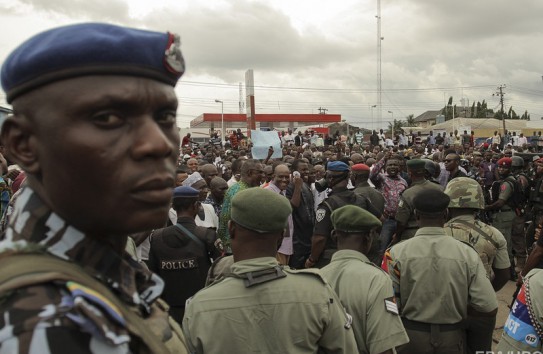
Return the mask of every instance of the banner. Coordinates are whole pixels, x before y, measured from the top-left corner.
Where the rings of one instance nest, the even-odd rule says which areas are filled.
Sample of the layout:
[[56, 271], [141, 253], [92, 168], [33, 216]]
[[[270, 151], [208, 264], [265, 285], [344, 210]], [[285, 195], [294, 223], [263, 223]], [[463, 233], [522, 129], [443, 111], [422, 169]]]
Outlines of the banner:
[[274, 150], [274, 152], [271, 158], [282, 158], [282, 154], [281, 141], [276, 131], [269, 131], [251, 130], [251, 141], [253, 145], [251, 150], [253, 158], [258, 159], [265, 159], [268, 154], [269, 147], [272, 146]]

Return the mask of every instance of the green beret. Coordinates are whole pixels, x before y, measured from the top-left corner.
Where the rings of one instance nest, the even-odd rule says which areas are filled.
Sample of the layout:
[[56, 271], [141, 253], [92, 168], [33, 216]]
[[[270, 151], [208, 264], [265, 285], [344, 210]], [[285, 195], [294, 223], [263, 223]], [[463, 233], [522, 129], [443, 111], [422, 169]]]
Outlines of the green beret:
[[421, 170], [425, 169], [425, 161], [421, 159], [411, 159], [406, 162], [408, 170]]
[[287, 198], [270, 190], [254, 187], [239, 192], [232, 198], [231, 213], [231, 220], [247, 229], [261, 233], [267, 233], [281, 231], [286, 227], [288, 217], [292, 211], [291, 205]]
[[333, 227], [336, 230], [346, 232], [357, 232], [366, 231], [382, 225], [381, 221], [369, 212], [357, 206], [351, 205], [346, 205], [333, 211], [330, 217]]
[[448, 208], [450, 201], [450, 197], [442, 191], [435, 189], [423, 189], [414, 197], [413, 201], [414, 209], [422, 213], [440, 213], [444, 211]]

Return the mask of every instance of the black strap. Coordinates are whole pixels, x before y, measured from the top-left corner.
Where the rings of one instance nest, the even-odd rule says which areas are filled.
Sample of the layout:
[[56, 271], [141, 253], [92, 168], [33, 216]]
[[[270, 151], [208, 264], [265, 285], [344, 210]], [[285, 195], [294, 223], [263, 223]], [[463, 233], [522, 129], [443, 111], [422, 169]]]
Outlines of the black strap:
[[206, 247], [205, 243], [187, 229], [178, 223], [176, 223], [175, 226], [183, 233], [201, 246], [205, 248], [207, 248]]
[[478, 232], [480, 234], [497, 249], [499, 249], [499, 245], [491, 236], [486, 233], [479, 227], [473, 223], [468, 222], [464, 220], [454, 220], [454, 223], [458, 223], [471, 228]]

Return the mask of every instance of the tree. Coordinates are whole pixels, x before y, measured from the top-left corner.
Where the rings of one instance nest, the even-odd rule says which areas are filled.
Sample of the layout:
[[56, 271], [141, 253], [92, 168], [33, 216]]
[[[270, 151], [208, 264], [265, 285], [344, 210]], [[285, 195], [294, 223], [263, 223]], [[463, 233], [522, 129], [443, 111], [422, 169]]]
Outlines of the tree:
[[413, 114], [411, 114], [407, 116], [405, 122], [404, 121], [404, 126], [412, 127], [416, 125]]
[[398, 134], [404, 125], [405, 122], [401, 120], [398, 120], [394, 119], [393, 123], [391, 122], [388, 123], [387, 133], [394, 133], [394, 135]]

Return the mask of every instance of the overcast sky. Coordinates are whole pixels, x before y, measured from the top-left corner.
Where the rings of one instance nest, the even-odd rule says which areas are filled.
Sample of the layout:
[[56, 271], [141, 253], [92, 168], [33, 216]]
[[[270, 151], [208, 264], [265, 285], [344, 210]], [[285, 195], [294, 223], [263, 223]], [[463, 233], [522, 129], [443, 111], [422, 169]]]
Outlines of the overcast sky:
[[[377, 0], [223, 0], [151, 0], [0, 0], [0, 17], [3, 29], [0, 35], [0, 62], [22, 41], [41, 31], [64, 24], [93, 21], [107, 22], [180, 34], [187, 70], [177, 88], [180, 104], [178, 123], [185, 128], [192, 119], [203, 113], [220, 112], [221, 108], [215, 99], [223, 100], [225, 113], [239, 113], [239, 83], [243, 83], [243, 100], [245, 71], [254, 69], [256, 113], [318, 113], [318, 108], [322, 107], [356, 125], [377, 128], [377, 108], [371, 109], [377, 102]], [[401, 119], [410, 114], [418, 115], [428, 110], [439, 110], [452, 95], [456, 104], [486, 100], [490, 108], [498, 109], [499, 99], [493, 95], [499, 85], [505, 84], [505, 110], [511, 106], [520, 116], [526, 109], [533, 120], [540, 120], [543, 115], [543, 25], [543, 1], [539, 0], [463, 0], [447, 1], [425, 0], [382, 0], [381, 5], [382, 52], [382, 125], [392, 118]]]

